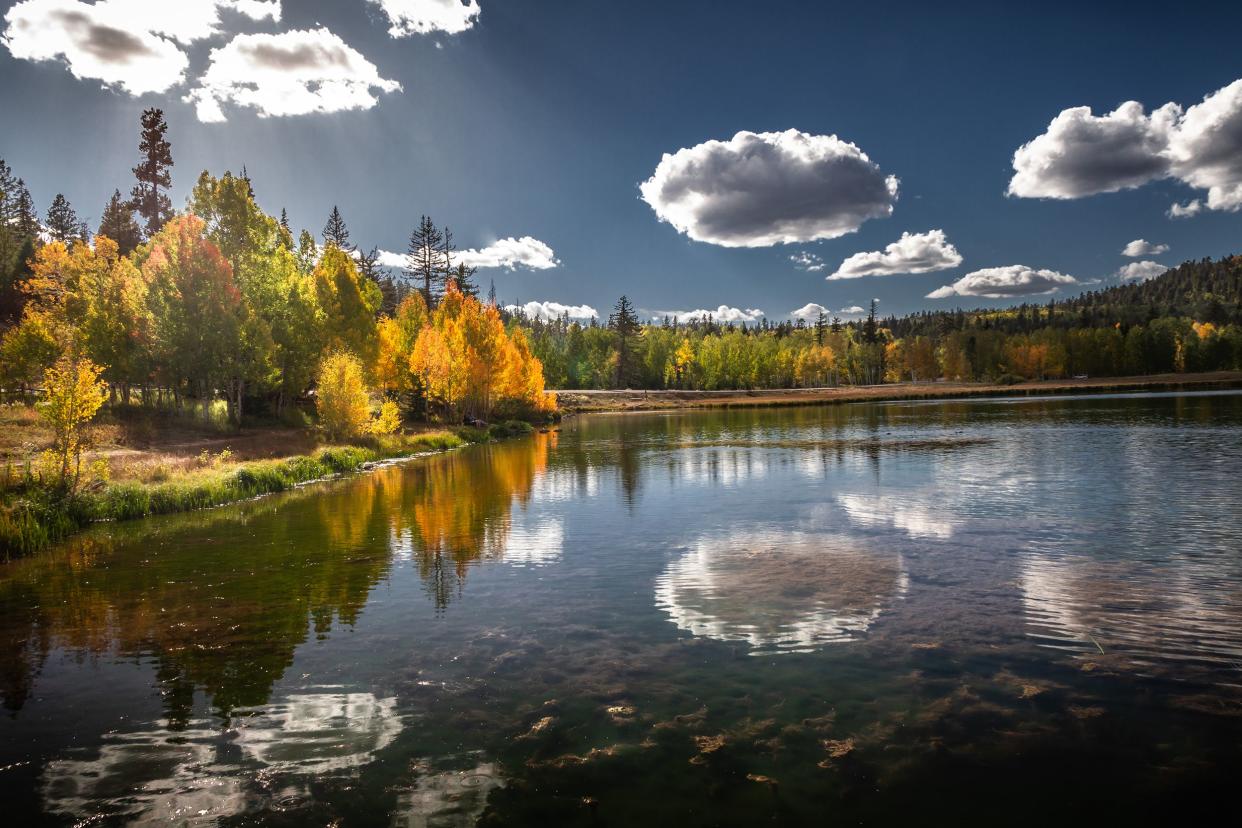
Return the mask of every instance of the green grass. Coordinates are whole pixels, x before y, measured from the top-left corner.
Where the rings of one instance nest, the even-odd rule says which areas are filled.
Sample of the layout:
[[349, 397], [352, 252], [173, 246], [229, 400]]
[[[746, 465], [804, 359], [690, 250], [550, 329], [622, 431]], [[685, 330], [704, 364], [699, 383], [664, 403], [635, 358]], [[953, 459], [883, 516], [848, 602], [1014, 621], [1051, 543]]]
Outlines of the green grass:
[[530, 433], [530, 425], [512, 421], [484, 429], [459, 429], [454, 432], [433, 432], [409, 436], [388, 436], [371, 439], [368, 445], [330, 446], [313, 455], [303, 455], [274, 460], [255, 461], [223, 469], [207, 469], [175, 481], [152, 483], [123, 481], [69, 496], [31, 480], [9, 489], [0, 505], [0, 558], [7, 560], [32, 553], [62, 539], [92, 522], [132, 520], [148, 516], [202, 509], [287, 490], [309, 481], [355, 472], [376, 461], [456, 448], [468, 444]]

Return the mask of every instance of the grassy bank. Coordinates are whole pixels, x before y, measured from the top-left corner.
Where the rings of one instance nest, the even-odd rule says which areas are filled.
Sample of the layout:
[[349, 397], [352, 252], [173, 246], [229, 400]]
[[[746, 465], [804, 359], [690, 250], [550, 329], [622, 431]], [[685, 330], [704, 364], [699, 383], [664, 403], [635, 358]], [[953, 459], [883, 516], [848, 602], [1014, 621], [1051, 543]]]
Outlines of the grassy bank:
[[899, 383], [874, 386], [797, 389], [772, 389], [715, 391], [639, 390], [600, 391], [557, 391], [558, 399], [564, 411], [576, 413], [661, 410], [695, 408], [764, 407], [831, 404], [867, 401], [925, 400], [982, 397], [1017, 396], [1242, 388], [1242, 372], [1223, 372], [1171, 374], [1113, 378], [1067, 379], [1023, 382], [1011, 384], [947, 382]]
[[12, 471], [0, 496], [0, 559], [6, 560], [33, 553], [94, 522], [132, 520], [148, 516], [202, 509], [287, 490], [307, 482], [358, 471], [375, 462], [452, 449], [468, 444], [530, 433], [531, 425], [516, 421], [483, 428], [461, 428], [371, 439], [360, 445], [337, 445], [324, 447], [313, 453], [242, 462], [215, 462], [196, 470], [177, 474], [176, 479], [139, 480], [135, 479], [95, 484], [70, 494], [55, 486], [45, 484], [27, 469], [15, 477]]

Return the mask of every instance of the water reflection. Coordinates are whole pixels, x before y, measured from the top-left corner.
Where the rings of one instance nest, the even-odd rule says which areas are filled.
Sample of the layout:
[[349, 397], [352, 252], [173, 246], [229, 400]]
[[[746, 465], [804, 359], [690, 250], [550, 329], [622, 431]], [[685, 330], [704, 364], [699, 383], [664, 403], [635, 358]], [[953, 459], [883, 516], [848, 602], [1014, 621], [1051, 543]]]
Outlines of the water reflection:
[[370, 761], [375, 754], [392, 743], [402, 728], [394, 697], [378, 698], [371, 693], [337, 691], [293, 694], [284, 701], [254, 712], [238, 722], [236, 741], [245, 755], [267, 767], [284, 772], [322, 774], [356, 768]]
[[690, 551], [672, 563], [656, 581], [655, 602], [678, 627], [693, 634], [724, 641], [745, 641], [755, 648], [752, 654], [786, 651], [804, 651], [827, 644], [854, 640], [867, 631], [883, 610], [906, 591], [907, 579], [899, 557], [860, 549], [852, 538], [770, 530], [739, 534], [706, 536], [698, 540]]
[[392, 828], [468, 828], [475, 825], [478, 818], [484, 811], [489, 793], [503, 785], [503, 780], [496, 763], [484, 762], [464, 770], [449, 770], [437, 772], [424, 772], [416, 781], [412, 789], [399, 795], [391, 823]]

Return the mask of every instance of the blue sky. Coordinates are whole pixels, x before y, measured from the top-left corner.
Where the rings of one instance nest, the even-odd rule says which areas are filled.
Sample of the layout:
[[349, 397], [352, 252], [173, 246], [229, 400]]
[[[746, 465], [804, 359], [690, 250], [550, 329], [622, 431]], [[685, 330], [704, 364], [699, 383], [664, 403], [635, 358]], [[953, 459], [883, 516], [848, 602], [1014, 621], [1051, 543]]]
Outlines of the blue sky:
[[[592, 306], [605, 314], [621, 292], [649, 312], [731, 307], [782, 318], [812, 302], [834, 311], [879, 299], [884, 312], [1007, 304], [1013, 295], [1039, 301], [1118, 281], [1119, 268], [1142, 261], [1163, 264], [1239, 252], [1242, 106], [1223, 92], [1196, 119], [1191, 108], [1242, 77], [1236, 34], [1242, 27], [1242, 7], [1233, 4], [1055, 3], [798, 3], [479, 0], [469, 9], [452, 0], [244, 0], [178, 2], [187, 18], [144, 32], [144, 0], [102, 0], [108, 10], [77, 0], [5, 0], [5, 48], [0, 48], [0, 154], [26, 180], [42, 210], [59, 191], [94, 223], [113, 188], [129, 189], [139, 112], [149, 105], [165, 109], [174, 156], [174, 203], [180, 206], [199, 171], [249, 170], [262, 207], [318, 234], [332, 205], [339, 205], [357, 242], [399, 252], [421, 213], [452, 227], [459, 247], [482, 251], [503, 238], [545, 267], [484, 268], [502, 299]], [[236, 59], [237, 36], [283, 49], [282, 71], [332, 73], [348, 62], [348, 95], [317, 99], [318, 84], [293, 97], [276, 72], [258, 77]], [[919, 243], [852, 270], [885, 274], [826, 280], [853, 254], [883, 251], [907, 232]], [[82, 21], [128, 33], [83, 45]], [[1020, 184], [1015, 177], [1015, 150], [1037, 138]], [[646, 202], [639, 186], [656, 176], [664, 155], [681, 151], [661, 172]], [[1072, 107], [1091, 107], [1090, 116], [1068, 116], [1059, 132], [1049, 122]], [[1138, 238], [1151, 242], [1149, 251], [1127, 258], [1122, 248]], [[1197, 203], [1196, 215], [1170, 219], [1170, 206]], [[323, 111], [287, 115], [306, 95]], [[1183, 108], [1163, 121], [1152, 112], [1171, 101]], [[1128, 100], [1146, 109], [1103, 119]], [[511, 261], [494, 247], [482, 262]], [[881, 186], [895, 176], [895, 200]], [[943, 269], [889, 274], [910, 266]]]

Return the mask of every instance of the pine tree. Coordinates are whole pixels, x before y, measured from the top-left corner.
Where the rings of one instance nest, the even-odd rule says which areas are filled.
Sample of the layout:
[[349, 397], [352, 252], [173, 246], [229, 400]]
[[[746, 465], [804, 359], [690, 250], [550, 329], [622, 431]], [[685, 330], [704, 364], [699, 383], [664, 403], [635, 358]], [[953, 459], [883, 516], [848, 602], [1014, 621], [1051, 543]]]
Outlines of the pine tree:
[[635, 369], [632, 340], [641, 334], [641, 325], [627, 296], [622, 295], [617, 302], [609, 319], [609, 326], [617, 336], [618, 355], [616, 373], [616, 387], [627, 387]]
[[328, 220], [323, 230], [324, 245], [333, 245], [346, 252], [352, 252], [355, 248], [349, 242], [349, 232], [338, 208], [334, 205]]
[[55, 197], [47, 215], [46, 223], [48, 232], [53, 240], [68, 244], [79, 237], [81, 224], [75, 212], [63, 194], [58, 193]]
[[876, 318], [877, 303], [875, 299], [872, 299], [870, 305], [868, 316], [863, 325], [862, 334], [863, 341], [867, 344], [874, 344], [879, 341], [878, 326]]
[[282, 229], [287, 233], [292, 234], [291, 228], [289, 223], [286, 209], [282, 208], [279, 222]]
[[14, 220], [21, 236], [29, 239], [37, 236], [39, 229], [39, 222], [38, 217], [31, 194], [25, 185], [23, 179], [19, 178], [17, 182], [17, 202]]
[[488, 296], [488, 304], [494, 308], [497, 304], [497, 297], [494, 279], [490, 280], [490, 286]]
[[478, 299], [479, 293], [479, 286], [472, 280], [476, 272], [476, 268], [468, 267], [463, 263], [459, 263], [446, 278], [446, 284], [452, 284], [464, 295]]
[[406, 273], [413, 282], [421, 282], [424, 300], [429, 309], [434, 308], [444, 282], [443, 253], [444, 236], [429, 216], [423, 215], [418, 226], [412, 231], [407, 250], [407, 264]]
[[826, 314], [821, 311], [818, 315], [814, 327], [816, 345], [823, 345], [828, 326]]
[[170, 199], [166, 192], [171, 186], [170, 169], [173, 165], [170, 143], [164, 138], [168, 128], [161, 109], [151, 108], [144, 111], [141, 117], [141, 136], [139, 149], [143, 159], [132, 170], [138, 182], [131, 191], [133, 208], [146, 222], [145, 230], [149, 238], [157, 233], [173, 213]]
[[117, 244], [120, 255], [125, 256], [134, 250], [142, 241], [142, 230], [134, 218], [131, 204], [123, 200], [119, 189], [114, 192], [104, 209], [98, 230], [98, 234], [109, 238]]

